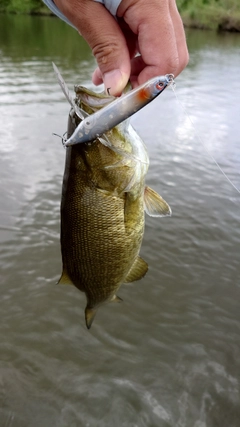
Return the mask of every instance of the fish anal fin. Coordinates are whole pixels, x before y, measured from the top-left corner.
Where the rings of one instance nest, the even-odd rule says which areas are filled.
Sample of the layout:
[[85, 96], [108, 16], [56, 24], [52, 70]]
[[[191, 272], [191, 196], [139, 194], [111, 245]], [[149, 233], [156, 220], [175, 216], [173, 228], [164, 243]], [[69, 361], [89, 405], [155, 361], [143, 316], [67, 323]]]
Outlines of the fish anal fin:
[[58, 282], [56, 283], [58, 284], [69, 285], [73, 285], [73, 283], [69, 276], [68, 277], [68, 273], [64, 270], [63, 269], [62, 274]]
[[86, 307], [85, 312], [85, 319], [87, 328], [90, 329], [96, 314], [97, 310], [97, 309]]
[[116, 295], [114, 295], [110, 301], [111, 302], [117, 302], [118, 303], [123, 301], [121, 298]]
[[138, 256], [129, 272], [128, 273], [126, 279], [125, 277], [124, 283], [128, 283], [139, 280], [144, 277], [148, 270], [148, 265], [142, 258]]
[[144, 204], [146, 213], [150, 216], [154, 217], [171, 216], [172, 212], [170, 207], [166, 201], [156, 192], [152, 189], [150, 187], [146, 186], [144, 192]]

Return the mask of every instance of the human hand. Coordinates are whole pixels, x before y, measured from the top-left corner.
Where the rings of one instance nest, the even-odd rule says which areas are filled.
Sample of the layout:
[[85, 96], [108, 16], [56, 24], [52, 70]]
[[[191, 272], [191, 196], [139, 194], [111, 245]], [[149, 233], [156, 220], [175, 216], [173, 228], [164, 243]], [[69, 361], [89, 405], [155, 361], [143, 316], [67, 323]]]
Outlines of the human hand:
[[133, 88], [144, 83], [149, 79], [158, 75], [173, 73], [175, 77], [184, 69], [188, 62], [188, 53], [182, 20], [178, 12], [175, 0], [128, 0], [122, 0], [117, 11], [117, 21], [102, 4], [89, 0], [54, 0], [57, 6], [79, 31], [88, 43], [98, 63], [98, 67], [93, 74], [92, 79], [93, 83], [97, 85], [104, 83], [105, 89], [109, 89], [111, 95], [120, 95], [130, 78]]

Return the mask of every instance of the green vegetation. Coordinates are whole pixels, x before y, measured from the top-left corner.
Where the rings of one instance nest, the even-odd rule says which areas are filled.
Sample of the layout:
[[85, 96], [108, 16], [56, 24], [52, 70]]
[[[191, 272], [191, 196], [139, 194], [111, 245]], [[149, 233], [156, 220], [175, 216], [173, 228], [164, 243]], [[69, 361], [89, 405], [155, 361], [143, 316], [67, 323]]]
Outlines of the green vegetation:
[[[185, 26], [199, 28], [221, 30], [236, 31], [240, 31], [240, 0], [177, 0], [177, 4]], [[43, 3], [41, 0], [0, 0], [0, 12], [22, 14], [49, 14], [51, 13]]]
[[240, 0], [177, 0], [177, 4], [183, 20], [185, 26], [192, 27], [207, 29], [223, 30], [234, 31], [240, 31]]
[[21, 14], [44, 14], [48, 13], [48, 9], [45, 6], [41, 0], [23, 0], [25, 1], [19, 0], [0, 0], [0, 12], [10, 13]]

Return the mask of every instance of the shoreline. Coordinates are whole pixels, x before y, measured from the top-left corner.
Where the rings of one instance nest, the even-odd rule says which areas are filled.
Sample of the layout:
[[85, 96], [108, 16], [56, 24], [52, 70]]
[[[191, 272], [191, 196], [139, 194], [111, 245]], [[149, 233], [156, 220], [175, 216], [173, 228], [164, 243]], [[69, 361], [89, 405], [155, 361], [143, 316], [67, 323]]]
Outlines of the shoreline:
[[[193, 6], [192, 3], [188, 4], [190, 0], [177, 0], [177, 6], [183, 21], [184, 27], [188, 28], [221, 31], [236, 32], [240, 32], [240, 6], [236, 5], [228, 9], [217, 5], [213, 0], [209, 2], [213, 3], [206, 5], [200, 2], [205, 0], [196, 0]], [[0, 14], [16, 14], [38, 16], [49, 16], [57, 18], [46, 6], [41, 4], [41, 6], [37, 8], [28, 10], [17, 10], [0, 8]], [[225, 2], [222, 0], [221, 4]], [[197, 6], [196, 3], [200, 3]]]
[[224, 10], [219, 9], [217, 12], [214, 10], [208, 10], [209, 9], [204, 10], [199, 11], [197, 9], [194, 13], [189, 11], [184, 12], [180, 13], [183, 21], [184, 27], [190, 28], [219, 31], [240, 32], [240, 11], [235, 13], [231, 12], [228, 13]]

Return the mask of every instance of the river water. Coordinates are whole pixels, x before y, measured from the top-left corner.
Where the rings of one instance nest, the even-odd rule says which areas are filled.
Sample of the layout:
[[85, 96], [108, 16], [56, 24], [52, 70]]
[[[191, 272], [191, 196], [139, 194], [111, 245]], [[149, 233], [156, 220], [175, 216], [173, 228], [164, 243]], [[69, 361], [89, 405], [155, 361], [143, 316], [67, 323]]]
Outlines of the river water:
[[149, 271], [143, 280], [120, 288], [119, 296], [125, 301], [119, 305], [110, 305], [100, 308], [90, 332], [86, 329], [84, 319], [85, 296], [74, 287], [54, 286], [61, 273], [59, 237], [59, 212], [65, 152], [60, 139], [51, 133], [65, 133], [69, 107], [56, 81], [50, 61], [57, 64], [71, 90], [76, 82], [92, 88], [91, 75], [95, 65], [89, 48], [76, 32], [58, 19], [43, 17], [0, 16], [0, 242], [1, 323], [0, 328], [0, 426], [9, 427], [218, 427], [238, 427], [240, 422], [240, 252], [240, 196], [217, 167], [214, 158], [234, 184], [240, 189], [240, 34], [222, 34], [193, 30], [187, 32], [191, 60], [189, 66], [177, 79], [176, 96], [170, 88], [132, 119], [132, 123], [146, 143], [151, 161], [147, 182], [167, 200], [174, 212], [171, 218], [146, 218], [146, 228], [141, 254], [149, 265]]

